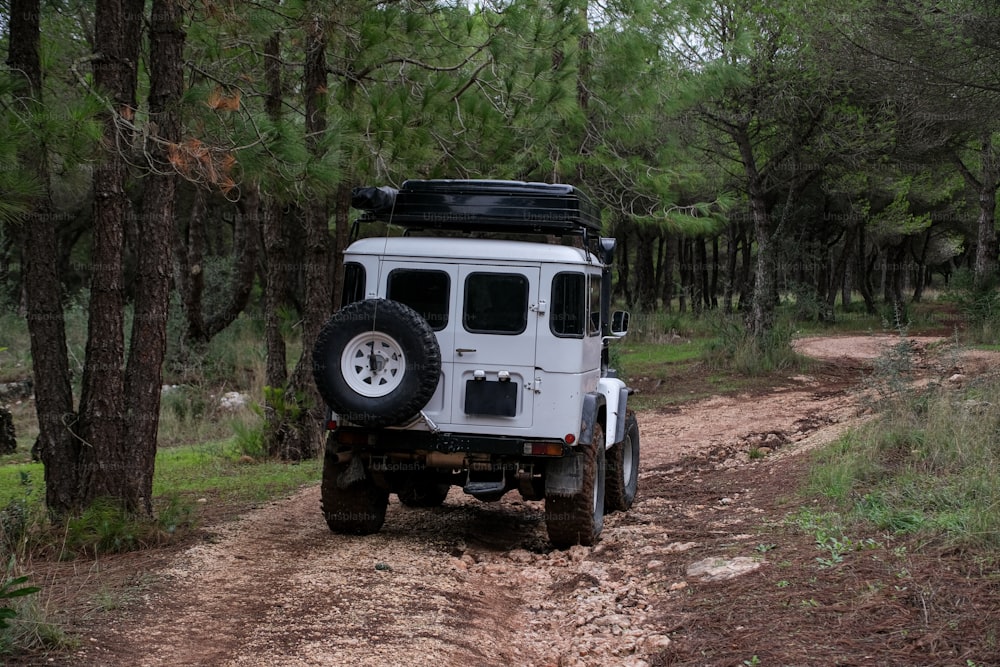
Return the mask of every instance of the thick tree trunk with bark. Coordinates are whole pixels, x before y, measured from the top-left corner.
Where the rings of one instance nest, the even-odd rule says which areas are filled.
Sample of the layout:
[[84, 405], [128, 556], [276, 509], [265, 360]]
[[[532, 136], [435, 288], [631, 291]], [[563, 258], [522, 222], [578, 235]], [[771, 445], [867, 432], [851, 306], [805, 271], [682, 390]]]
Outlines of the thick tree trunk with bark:
[[91, 269], [92, 275], [87, 344], [81, 391], [79, 433], [82, 443], [80, 462], [79, 507], [85, 507], [100, 496], [119, 499], [127, 510], [139, 510], [140, 502], [131, 453], [125, 445], [124, 300], [123, 252], [126, 220], [132, 210], [125, 188], [127, 165], [123, 152], [131, 143], [130, 123], [134, 116], [137, 57], [143, 4], [140, 0], [98, 0], [96, 5], [94, 83], [113, 107], [104, 112], [103, 156], [94, 173], [94, 225]]
[[126, 473], [136, 487], [136, 505], [148, 515], [152, 514], [152, 491], [159, 418], [163, 362], [165, 357], [171, 266], [170, 230], [173, 222], [177, 175], [171, 173], [167, 144], [176, 144], [181, 139], [181, 121], [178, 106], [184, 91], [182, 66], [185, 35], [182, 28], [182, 11], [177, 0], [153, 0], [150, 27], [150, 77], [149, 110], [158, 132], [147, 151], [155, 171], [147, 175], [139, 224], [141, 243], [137, 249], [138, 263], [134, 316], [125, 381], [126, 411], [125, 449], [129, 452], [134, 471]]
[[[264, 318], [266, 356], [264, 405], [267, 428], [264, 439], [270, 452], [280, 454], [284, 448], [284, 440], [288, 427], [280, 416], [283, 399], [282, 393], [288, 378], [285, 341], [281, 329], [281, 311], [285, 303], [286, 279], [288, 262], [286, 236], [284, 230], [284, 205], [273, 197], [266, 196], [261, 203], [261, 227], [266, 276], [264, 283]], [[281, 41], [279, 32], [273, 32], [265, 44], [265, 79], [267, 87], [265, 110], [273, 121], [280, 122], [282, 113], [282, 86], [280, 52]]]
[[981, 163], [981, 170], [978, 182], [973, 182], [976, 187], [979, 212], [977, 223], [977, 244], [974, 274], [974, 282], [977, 287], [988, 286], [996, 275], [998, 254], [995, 224], [996, 195], [1000, 184], [1000, 165], [993, 147], [992, 138], [989, 132], [984, 132], [981, 141], [980, 157]]
[[[69, 368], [58, 266], [59, 245], [55, 218], [50, 213], [47, 188], [25, 223], [23, 259], [23, 285], [33, 367], [35, 401], [40, 432], [32, 451], [44, 462], [47, 506], [57, 517], [75, 508], [79, 486], [77, 462], [81, 443], [72, 430], [76, 422]], [[27, 98], [33, 110], [40, 111], [42, 107], [42, 83], [39, 51], [40, 35], [39, 25], [40, 9], [38, 0], [12, 0], [10, 7], [8, 66], [25, 76]], [[48, 183], [49, 177], [46, 159], [46, 148], [43, 144], [29, 154], [20, 157], [41, 183]]]
[[233, 222], [232, 262], [233, 268], [229, 291], [223, 306], [207, 311], [204, 304], [205, 276], [205, 256], [208, 249], [208, 238], [206, 194], [202, 189], [196, 190], [185, 234], [178, 221], [173, 238], [173, 249], [176, 281], [187, 324], [185, 337], [188, 342], [196, 344], [206, 343], [232, 323], [244, 311], [252, 291], [256, 272], [262, 214], [260, 197], [254, 187], [248, 187], [243, 198], [238, 202], [239, 210]]
[[[312, 372], [312, 347], [330, 312], [332, 286], [330, 282], [330, 262], [329, 208], [325, 197], [319, 196], [305, 206], [305, 243], [300, 254], [305, 282], [305, 299], [302, 323], [302, 353], [281, 399], [287, 404], [294, 403], [299, 410], [280, 410], [274, 415], [284, 423], [270, 425], [269, 435], [274, 436], [268, 443], [269, 453], [287, 460], [298, 460], [314, 457], [322, 447], [324, 404], [316, 389]], [[321, 148], [319, 138], [326, 129], [326, 100], [327, 82], [326, 49], [327, 39], [320, 17], [310, 17], [306, 30], [306, 51], [304, 77], [307, 146], [314, 156], [320, 157]]]
[[765, 199], [765, 192], [762, 179], [758, 169], [749, 134], [744, 130], [733, 132], [733, 137], [738, 147], [747, 180], [747, 187], [757, 251], [752, 299], [747, 320], [748, 328], [754, 337], [760, 339], [773, 328], [776, 303], [775, 296], [776, 250], [772, 236], [771, 222]]

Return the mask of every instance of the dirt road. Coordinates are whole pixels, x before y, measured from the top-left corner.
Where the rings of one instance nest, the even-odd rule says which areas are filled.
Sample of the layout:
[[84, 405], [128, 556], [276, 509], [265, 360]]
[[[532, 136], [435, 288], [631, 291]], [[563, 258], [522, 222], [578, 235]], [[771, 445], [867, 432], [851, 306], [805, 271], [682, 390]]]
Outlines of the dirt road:
[[[408, 509], [392, 499], [383, 531], [374, 537], [346, 537], [330, 534], [321, 518], [318, 489], [312, 486], [232, 523], [210, 528], [202, 542], [148, 572], [135, 599], [123, 608], [80, 622], [85, 641], [66, 664], [121, 666], [409, 665], [420, 666], [740, 664], [744, 643], [701, 663], [696, 642], [740, 632], [746, 622], [737, 608], [709, 623], [712, 614], [693, 615], [689, 607], [696, 591], [719, 596], [719, 610], [726, 606], [725, 596], [773, 565], [761, 526], [780, 520], [806, 448], [831, 439], [857, 416], [853, 386], [885, 340], [865, 338], [800, 340], [801, 350], [825, 361], [807, 374], [789, 378], [783, 386], [739, 396], [718, 397], [639, 415], [643, 450], [639, 497], [632, 511], [607, 517], [602, 539], [596, 547], [553, 551], [546, 541], [542, 503], [521, 501], [515, 492], [494, 504], [479, 503], [454, 488], [444, 506], [435, 510]], [[794, 562], [794, 545], [789, 542], [782, 557]], [[677, 651], [677, 641], [686, 641], [687, 653]]]

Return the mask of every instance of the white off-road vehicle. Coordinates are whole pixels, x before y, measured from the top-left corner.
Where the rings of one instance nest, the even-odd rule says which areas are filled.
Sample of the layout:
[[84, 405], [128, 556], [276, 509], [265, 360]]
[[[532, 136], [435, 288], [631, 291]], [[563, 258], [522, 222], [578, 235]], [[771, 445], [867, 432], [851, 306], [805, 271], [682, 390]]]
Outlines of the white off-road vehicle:
[[352, 204], [365, 212], [358, 222], [379, 221], [406, 232], [356, 240], [346, 249], [344, 304], [327, 322], [313, 350], [316, 386], [330, 409], [322, 486], [322, 508], [331, 531], [367, 535], [383, 526], [390, 492], [408, 507], [440, 506], [453, 484], [481, 501], [495, 501], [515, 488], [527, 500], [544, 500], [548, 535], [554, 546], [589, 545], [599, 539], [605, 511], [628, 510], [636, 495], [639, 460], [639, 432], [636, 417], [626, 404], [630, 391], [608, 366], [608, 342], [626, 333], [628, 314], [610, 311], [614, 239], [600, 238], [600, 210], [573, 186], [493, 180], [408, 180], [400, 189], [358, 188]]

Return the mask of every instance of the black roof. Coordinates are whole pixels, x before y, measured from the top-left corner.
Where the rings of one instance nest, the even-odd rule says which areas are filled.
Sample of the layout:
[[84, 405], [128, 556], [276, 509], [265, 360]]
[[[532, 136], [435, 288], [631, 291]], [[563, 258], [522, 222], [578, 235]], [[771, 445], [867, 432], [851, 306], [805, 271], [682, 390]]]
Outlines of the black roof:
[[479, 231], [558, 234], [584, 234], [601, 231], [600, 209], [581, 191], [573, 185], [501, 180], [455, 180], [447, 179], [411, 180], [404, 182], [398, 191], [391, 188], [355, 188], [351, 205], [366, 212], [362, 219], [383, 221], [413, 229], [435, 229], [472, 232]]

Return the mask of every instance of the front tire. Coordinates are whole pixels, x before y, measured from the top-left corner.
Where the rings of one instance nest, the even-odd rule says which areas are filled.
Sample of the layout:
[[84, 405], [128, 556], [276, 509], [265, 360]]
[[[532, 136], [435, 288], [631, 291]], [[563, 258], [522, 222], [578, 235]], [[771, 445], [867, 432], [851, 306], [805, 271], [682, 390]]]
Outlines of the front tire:
[[365, 468], [360, 458], [356, 457], [345, 463], [339, 462], [337, 453], [327, 450], [325, 455], [321, 487], [322, 508], [327, 525], [332, 532], [341, 534], [364, 535], [377, 533], [384, 523], [388, 503], [389, 491], [379, 487]]
[[607, 453], [607, 482], [605, 498], [605, 508], [606, 512], [625, 511], [631, 508], [637, 493], [640, 453], [640, 445], [638, 423], [634, 411], [628, 410], [626, 416], [624, 439], [610, 448]]
[[547, 495], [545, 499], [546, 525], [550, 541], [557, 548], [562, 549], [575, 545], [591, 546], [597, 541], [603, 528], [605, 496], [605, 441], [602, 424], [597, 423], [594, 427], [592, 443], [588, 445], [581, 445], [579, 455], [583, 457], [582, 485], [579, 491], [571, 496]]

